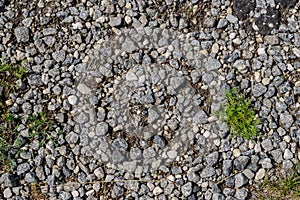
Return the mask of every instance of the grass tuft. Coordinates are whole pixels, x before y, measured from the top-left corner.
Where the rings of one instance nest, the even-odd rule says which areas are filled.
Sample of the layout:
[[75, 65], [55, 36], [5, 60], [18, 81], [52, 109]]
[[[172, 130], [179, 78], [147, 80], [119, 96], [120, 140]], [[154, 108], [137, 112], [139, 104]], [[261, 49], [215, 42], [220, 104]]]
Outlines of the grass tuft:
[[220, 114], [222, 118], [228, 126], [232, 138], [233, 137], [239, 136], [249, 140], [253, 140], [253, 138], [259, 135], [259, 131], [257, 127], [260, 123], [259, 119], [255, 117], [255, 110], [250, 107], [251, 103], [251, 99], [246, 99], [244, 94], [240, 94], [237, 88], [233, 87], [235, 88], [229, 89], [226, 93], [226, 102], [224, 107]]

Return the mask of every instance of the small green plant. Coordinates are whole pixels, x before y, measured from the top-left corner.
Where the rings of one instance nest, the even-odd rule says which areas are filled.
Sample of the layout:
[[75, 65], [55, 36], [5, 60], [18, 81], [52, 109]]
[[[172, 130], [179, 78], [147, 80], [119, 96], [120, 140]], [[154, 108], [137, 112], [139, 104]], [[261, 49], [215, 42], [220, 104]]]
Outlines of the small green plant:
[[273, 176], [273, 180], [272, 181], [270, 177], [266, 177], [263, 182], [259, 185], [258, 191], [254, 191], [254, 194], [261, 200], [299, 200], [300, 198], [300, 174], [295, 170], [290, 173], [285, 177], [279, 175]]
[[18, 140], [17, 131], [18, 126], [20, 123], [20, 119], [17, 115], [13, 115], [10, 111], [9, 105], [10, 99], [10, 94], [16, 92], [17, 86], [16, 82], [18, 79], [22, 79], [26, 71], [24, 67], [25, 63], [26, 62], [22, 62], [21, 65], [11, 65], [4, 62], [4, 59], [0, 59], [0, 100], [1, 98], [0, 105], [0, 169], [4, 171], [8, 171], [12, 169], [14, 165], [13, 158], [12, 160], [9, 154], [12, 147], [16, 145]]
[[226, 102], [224, 107], [220, 114], [221, 114], [222, 119], [227, 123], [230, 133], [232, 137], [239, 136], [252, 141], [253, 137], [254, 137], [259, 135], [259, 131], [256, 126], [260, 123], [260, 120], [255, 117], [255, 111], [251, 108], [250, 107], [251, 102], [250, 99], [245, 99], [245, 95], [239, 93], [238, 89], [234, 87], [235, 88], [229, 89], [226, 93]]
[[3, 58], [0, 61], [0, 86], [3, 87], [4, 93], [4, 95], [8, 96], [10, 92], [15, 92], [16, 88], [16, 80], [21, 79], [26, 72], [24, 66], [26, 62], [27, 61], [24, 61], [20, 64], [22, 65], [13, 65], [6, 63], [5, 62]]
[[49, 120], [44, 112], [42, 112], [37, 115], [30, 115], [27, 122], [29, 130], [29, 137], [31, 140], [35, 139], [39, 139], [40, 143], [40, 146], [44, 146], [46, 142], [47, 139], [52, 140], [52, 138], [48, 133], [49, 131], [53, 131], [53, 122], [52, 122]]

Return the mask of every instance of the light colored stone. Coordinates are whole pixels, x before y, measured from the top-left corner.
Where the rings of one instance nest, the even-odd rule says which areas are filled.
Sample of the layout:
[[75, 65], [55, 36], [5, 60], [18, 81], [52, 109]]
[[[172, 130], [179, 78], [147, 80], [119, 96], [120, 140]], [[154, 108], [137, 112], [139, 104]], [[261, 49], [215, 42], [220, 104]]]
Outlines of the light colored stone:
[[260, 168], [262, 169], [259, 169], [255, 176], [255, 180], [260, 180], [264, 178], [266, 171], [264, 168]]
[[68, 97], [68, 100], [71, 105], [75, 105], [77, 103], [78, 99], [75, 95], [72, 95]]

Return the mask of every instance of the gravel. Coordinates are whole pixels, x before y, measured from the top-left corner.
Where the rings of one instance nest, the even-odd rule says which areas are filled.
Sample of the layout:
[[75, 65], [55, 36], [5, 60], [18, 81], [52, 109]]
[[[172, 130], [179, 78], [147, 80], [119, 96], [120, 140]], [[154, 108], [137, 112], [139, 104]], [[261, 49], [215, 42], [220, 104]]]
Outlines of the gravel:
[[[299, 77], [300, 37], [298, 32], [299, 2], [278, 0], [272, 1], [259, 0], [211, 1], [109, 1], [105, 0], [63, 1], [0, 1], [0, 51], [4, 61], [16, 65], [26, 60], [24, 67], [27, 73], [16, 82], [18, 89], [9, 91], [8, 98], [4, 95], [7, 90], [0, 86], [0, 96], [5, 99], [5, 105], [15, 117], [19, 116], [17, 133], [21, 145], [10, 149], [7, 155], [11, 156], [16, 166], [9, 172], [0, 175], [1, 199], [31, 199], [33, 184], [39, 194], [51, 199], [223, 199], [255, 199], [253, 189], [276, 171], [284, 173], [294, 168], [299, 159], [299, 100], [300, 88]], [[258, 127], [262, 136], [249, 141], [240, 137], [230, 138], [227, 125], [217, 115], [224, 104], [226, 89], [234, 86], [244, 92], [261, 123]], [[26, 120], [29, 116], [44, 112], [50, 123], [35, 137]], [[2, 77], [8, 77], [9, 73], [5, 73]]]

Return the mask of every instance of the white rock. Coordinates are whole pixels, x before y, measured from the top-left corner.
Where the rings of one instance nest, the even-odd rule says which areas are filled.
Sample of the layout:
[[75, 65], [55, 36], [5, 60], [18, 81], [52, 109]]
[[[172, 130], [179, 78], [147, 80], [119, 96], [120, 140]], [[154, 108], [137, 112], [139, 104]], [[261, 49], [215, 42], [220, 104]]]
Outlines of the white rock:
[[287, 159], [292, 159], [294, 157], [292, 152], [288, 149], [285, 149], [284, 153], [284, 157], [283, 155], [284, 159], [289, 160]]
[[257, 52], [259, 56], [260, 55], [265, 55], [266, 54], [265, 49], [266, 48], [258, 48]]
[[91, 94], [91, 89], [87, 86], [86, 85], [81, 83], [82, 84], [79, 84], [77, 88], [79, 92], [81, 92], [83, 94]]
[[241, 155], [241, 151], [238, 149], [234, 149], [233, 152], [233, 156], [235, 157], [239, 157]]
[[153, 193], [155, 196], [156, 196], [162, 193], [164, 191], [159, 187], [158, 186], [154, 188]]
[[293, 48], [292, 51], [295, 55], [295, 56], [299, 58], [300, 56], [300, 50], [297, 48]]
[[75, 95], [72, 95], [68, 97], [68, 100], [71, 105], [75, 105], [77, 103], [78, 99]]
[[263, 86], [264, 85], [268, 85], [270, 82], [270, 78], [263, 78], [262, 81]]
[[4, 194], [4, 198], [8, 198], [6, 199], [11, 198], [12, 194], [12, 192], [10, 188], [6, 188], [3, 193]]
[[264, 178], [266, 171], [266, 170], [262, 168], [260, 169], [259, 169], [255, 176], [255, 180], [260, 180]]

